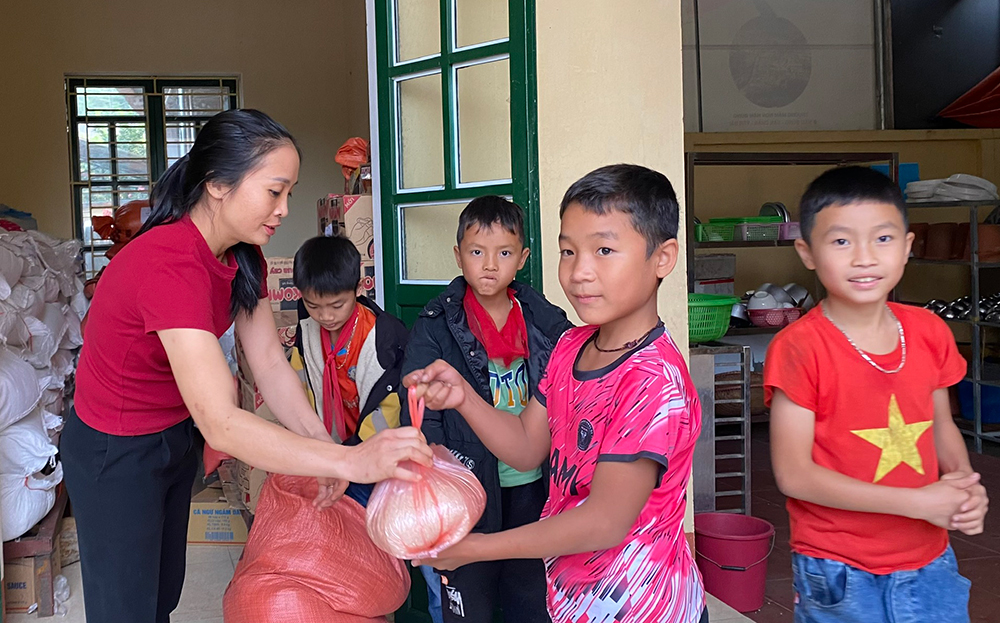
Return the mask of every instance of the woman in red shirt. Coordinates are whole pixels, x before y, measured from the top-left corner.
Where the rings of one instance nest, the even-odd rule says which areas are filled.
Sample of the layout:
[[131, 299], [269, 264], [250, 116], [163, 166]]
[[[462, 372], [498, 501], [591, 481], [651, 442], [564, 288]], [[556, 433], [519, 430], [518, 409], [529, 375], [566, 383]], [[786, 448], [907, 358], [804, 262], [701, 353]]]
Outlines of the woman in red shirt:
[[[298, 177], [299, 152], [289, 132], [267, 116], [254, 110], [231, 110], [215, 116], [202, 128], [191, 151], [163, 175], [152, 192], [153, 211], [140, 233], [108, 266], [93, 297], [77, 374], [75, 412], [62, 435], [61, 451], [66, 481], [78, 527], [87, 616], [89, 622], [166, 623], [179, 600], [183, 583], [190, 496], [198, 462], [191, 438], [194, 423], [212, 447], [268, 471], [321, 478], [317, 507], [332, 504], [350, 481], [365, 483], [392, 477], [412, 477], [399, 463], [409, 459], [430, 465], [430, 451], [417, 429], [386, 430], [354, 448], [335, 444], [311, 408], [279, 344], [265, 286], [261, 251], [288, 212], [288, 199]], [[287, 431], [238, 408], [235, 388], [218, 340], [234, 321], [260, 392]]]

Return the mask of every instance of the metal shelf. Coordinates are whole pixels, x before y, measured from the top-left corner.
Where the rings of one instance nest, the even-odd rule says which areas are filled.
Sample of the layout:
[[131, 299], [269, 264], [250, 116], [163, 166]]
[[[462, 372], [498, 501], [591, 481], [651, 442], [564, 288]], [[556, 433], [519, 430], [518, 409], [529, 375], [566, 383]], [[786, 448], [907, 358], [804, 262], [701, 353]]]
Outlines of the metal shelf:
[[[922, 264], [953, 265], [958, 265], [970, 267], [973, 265], [972, 260], [945, 260], [922, 258], [909, 258], [909, 263]], [[977, 266], [981, 269], [991, 269], [1000, 268], [1000, 262], [979, 262]]]
[[1000, 200], [980, 200], [978, 201], [931, 201], [927, 202], [911, 201], [906, 202], [907, 208], [952, 208], [1000, 206]]
[[[727, 166], [788, 165], [834, 165], [857, 164], [888, 161], [894, 164], [898, 163], [898, 154], [893, 152], [744, 152], [688, 152], [689, 162], [696, 165]], [[891, 168], [894, 174], [898, 169], [898, 165]]]
[[[751, 513], [750, 412], [751, 376], [752, 357], [748, 346], [717, 344], [713, 345], [699, 345], [690, 349], [690, 369], [702, 406], [702, 426], [694, 457], [694, 512], [716, 511], [720, 506], [729, 507], [730, 503], [716, 504], [723, 498], [738, 498], [739, 506], [732, 511], [747, 514]], [[740, 358], [738, 379], [719, 381], [716, 375], [716, 356], [738, 354]], [[723, 414], [716, 418], [717, 407], [721, 405], [739, 405], [738, 415]], [[716, 399], [717, 391], [735, 389], [740, 397], [735, 399]], [[719, 480], [740, 479], [738, 489], [733, 482], [722, 483], [733, 486], [720, 487]], [[718, 461], [733, 461], [729, 464], [719, 465]]]
[[985, 379], [976, 379], [970, 376], [968, 376], [963, 379], [964, 380], [974, 384], [990, 386], [996, 387], [1000, 387], [1000, 379], [995, 380]]
[[775, 334], [783, 328], [765, 327], [752, 327], [748, 328], [730, 328], [725, 335], [725, 337], [733, 337], [753, 335], [760, 335]]
[[[972, 332], [971, 343], [972, 357], [971, 374], [964, 379], [973, 384], [973, 411], [971, 423], [972, 430], [963, 429], [963, 433], [973, 438], [974, 448], [977, 453], [983, 453], [983, 441], [998, 441], [996, 435], [984, 431], [982, 417], [982, 386], [1000, 386], [1000, 380], [984, 379], [984, 364], [982, 359], [983, 345], [983, 332], [977, 327], [1000, 327], [1000, 323], [995, 323], [979, 320], [977, 312], [977, 317], [962, 319], [944, 319], [948, 322], [976, 327]], [[980, 253], [978, 232], [979, 216], [979, 208], [1000, 206], [1000, 200], [988, 200], [986, 201], [959, 201], [907, 202], [908, 208], [963, 208], [968, 210], [968, 217], [971, 253], [975, 259]], [[913, 264], [964, 265], [970, 267], [969, 275], [970, 299], [977, 302], [981, 300], [980, 269], [999, 268], [1000, 263], [995, 262], [981, 263], [977, 260], [931, 260], [911, 258]]]
[[774, 240], [770, 241], [735, 241], [693, 242], [694, 249], [719, 249], [742, 248], [765, 248], [788, 247], [794, 246], [795, 240]]

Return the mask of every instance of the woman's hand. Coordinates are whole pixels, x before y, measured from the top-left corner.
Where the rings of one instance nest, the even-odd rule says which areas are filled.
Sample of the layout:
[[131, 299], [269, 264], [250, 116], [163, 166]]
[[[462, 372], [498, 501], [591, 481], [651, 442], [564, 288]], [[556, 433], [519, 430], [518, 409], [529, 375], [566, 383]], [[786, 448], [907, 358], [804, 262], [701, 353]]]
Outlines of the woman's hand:
[[467, 381], [448, 363], [439, 359], [425, 368], [416, 370], [407, 375], [403, 380], [404, 387], [416, 387], [418, 398], [423, 397], [427, 408], [438, 411], [449, 409], [459, 409], [465, 401], [467, 394], [467, 388], [471, 389]]
[[372, 483], [391, 478], [412, 481], [420, 480], [420, 475], [405, 466], [405, 462], [410, 461], [429, 467], [432, 465], [432, 452], [423, 435], [418, 429], [410, 427], [384, 430], [371, 437], [359, 445], [350, 448], [348, 471], [351, 482], [364, 483]]

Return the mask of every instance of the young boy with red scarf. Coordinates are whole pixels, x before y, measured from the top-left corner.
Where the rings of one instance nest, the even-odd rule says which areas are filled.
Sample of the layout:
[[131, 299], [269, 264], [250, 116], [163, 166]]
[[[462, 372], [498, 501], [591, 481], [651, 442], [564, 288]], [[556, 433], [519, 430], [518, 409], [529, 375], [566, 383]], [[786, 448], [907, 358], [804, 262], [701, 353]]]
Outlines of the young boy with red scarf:
[[[403, 374], [426, 367], [439, 358], [449, 362], [492, 406], [517, 416], [535, 394], [553, 348], [563, 332], [572, 327], [563, 312], [530, 287], [513, 279], [528, 259], [521, 208], [499, 196], [484, 196], [471, 201], [460, 215], [454, 256], [463, 275], [453, 280], [446, 290], [424, 308], [413, 328], [403, 365]], [[422, 429], [428, 441], [446, 446], [478, 477], [487, 494], [487, 506], [475, 532], [494, 533], [538, 521], [547, 497], [547, 479], [541, 468], [522, 473], [502, 463], [486, 448], [460, 414], [452, 410], [425, 411]], [[501, 608], [506, 622], [547, 623], [545, 569], [540, 559], [481, 562], [448, 573], [442, 597], [444, 622], [491, 623], [496, 608]], [[404, 402], [402, 423], [410, 423]], [[424, 572], [430, 582], [438, 581], [432, 573]]]
[[[334, 440], [345, 445], [356, 445], [383, 429], [399, 427], [400, 405], [397, 391], [400, 386], [401, 369], [408, 333], [401, 321], [384, 311], [364, 296], [358, 296], [361, 257], [352, 241], [339, 237], [317, 237], [306, 241], [295, 255], [293, 274], [294, 285], [303, 296], [299, 304], [299, 322], [290, 362], [299, 374], [311, 403]], [[350, 483], [345, 494], [366, 506], [374, 485]]]

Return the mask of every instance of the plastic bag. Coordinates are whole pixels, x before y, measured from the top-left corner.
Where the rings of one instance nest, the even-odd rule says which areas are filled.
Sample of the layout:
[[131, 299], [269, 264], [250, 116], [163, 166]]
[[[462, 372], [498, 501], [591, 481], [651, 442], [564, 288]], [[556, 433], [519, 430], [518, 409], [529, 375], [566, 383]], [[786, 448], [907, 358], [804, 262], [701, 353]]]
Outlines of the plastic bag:
[[27, 476], [40, 471], [48, 464], [54, 464], [58, 449], [50, 441], [43, 410], [37, 409], [28, 416], [0, 431], [0, 474], [19, 476]]
[[19, 280], [23, 271], [24, 261], [10, 250], [4, 246], [0, 246], [0, 300], [6, 299], [10, 296], [12, 288]]
[[65, 576], [60, 574], [55, 577], [53, 583], [53, 591], [54, 611], [55, 615], [63, 617], [68, 614], [68, 602], [71, 596], [71, 592], [68, 580]]
[[26, 362], [9, 350], [0, 345], [0, 430], [18, 421], [29, 414], [39, 402], [43, 392], [34, 369]]
[[337, 163], [342, 165], [342, 169], [345, 179], [350, 179], [352, 172], [369, 161], [369, 142], [362, 138], [355, 137], [347, 140], [339, 149], [335, 157]]
[[17, 476], [0, 474], [0, 532], [5, 540], [11, 540], [22, 536], [43, 518], [54, 506], [56, 495], [55, 488], [62, 481], [63, 473], [62, 464], [58, 463], [54, 471], [48, 475], [37, 474], [30, 476]]
[[0, 300], [0, 345], [7, 344], [15, 346], [25, 346], [30, 337], [27, 326], [24, 321], [22, 312]]
[[[373, 541], [385, 551], [399, 558], [408, 560], [432, 557], [463, 539], [477, 523], [485, 508], [486, 494], [475, 475], [463, 465], [443, 446], [433, 446], [433, 465], [430, 469], [411, 462], [406, 467], [421, 474], [421, 480], [414, 482], [392, 479], [378, 483], [374, 489], [367, 510], [367, 530]], [[424, 407], [423, 399], [415, 400], [415, 390], [411, 388], [409, 394], [411, 418], [415, 427], [420, 428]]]
[[365, 510], [351, 498], [343, 497], [329, 508], [318, 511], [312, 504], [319, 488], [315, 478], [270, 475], [263, 486], [252, 530], [240, 561], [223, 600], [225, 623], [343, 623], [385, 621], [385, 616], [399, 608], [405, 602], [410, 586], [409, 574], [405, 564], [378, 549], [365, 534]]

